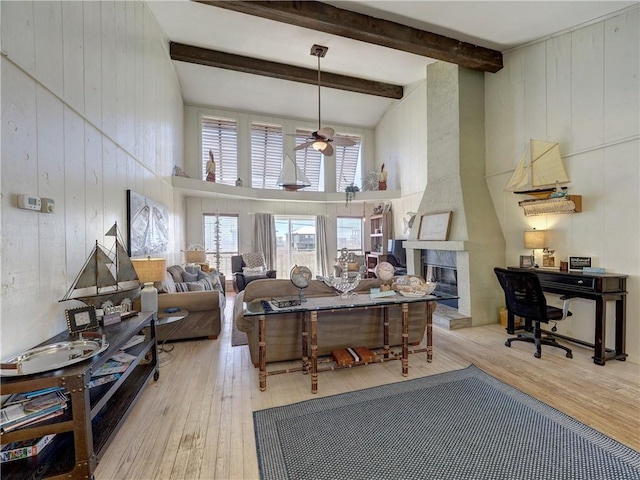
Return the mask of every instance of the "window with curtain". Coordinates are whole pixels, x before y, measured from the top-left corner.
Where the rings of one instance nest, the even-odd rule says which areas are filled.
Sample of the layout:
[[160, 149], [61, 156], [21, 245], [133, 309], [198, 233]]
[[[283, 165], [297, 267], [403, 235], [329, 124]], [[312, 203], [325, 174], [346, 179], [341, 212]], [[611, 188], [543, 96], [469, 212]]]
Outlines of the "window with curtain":
[[202, 180], [206, 179], [207, 172], [206, 171], [209, 158], [209, 150], [212, 150], [216, 167], [216, 183], [220, 183], [230, 185], [234, 185], [238, 177], [237, 132], [237, 124], [235, 120], [226, 119], [203, 116], [201, 121], [202, 141]]
[[280, 189], [283, 187], [278, 186], [277, 181], [282, 168], [283, 158], [283, 130], [282, 126], [262, 123], [252, 123], [251, 128], [251, 187], [265, 189]]
[[203, 217], [204, 245], [209, 265], [218, 268], [221, 273], [230, 278], [232, 274], [231, 267], [231, 256], [239, 254], [238, 229], [238, 215], [220, 214], [213, 214], [205, 213]]
[[315, 275], [318, 270], [316, 255], [316, 246], [317, 242], [315, 217], [303, 216], [275, 216], [276, 240], [277, 244], [276, 248], [277, 264], [277, 268], [278, 272], [286, 272], [283, 278], [287, 278], [288, 274], [294, 265], [303, 266], [307, 266]]
[[339, 256], [340, 252], [343, 248], [347, 248], [348, 250], [360, 255], [364, 253], [363, 221], [362, 217], [337, 217], [337, 256]]

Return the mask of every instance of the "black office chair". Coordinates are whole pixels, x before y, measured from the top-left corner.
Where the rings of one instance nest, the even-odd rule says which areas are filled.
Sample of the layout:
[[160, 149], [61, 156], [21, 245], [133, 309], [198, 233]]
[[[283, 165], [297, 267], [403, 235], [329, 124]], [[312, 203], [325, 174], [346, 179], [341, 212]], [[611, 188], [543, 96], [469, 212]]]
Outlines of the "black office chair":
[[506, 340], [505, 345], [510, 347], [512, 341], [522, 341], [534, 343], [536, 347], [535, 358], [541, 358], [541, 345], [547, 345], [563, 349], [566, 353], [566, 357], [573, 358], [572, 350], [560, 344], [551, 336], [541, 336], [541, 322], [547, 323], [560, 321], [573, 314], [568, 309], [569, 297], [560, 297], [564, 301], [562, 309], [547, 305], [540, 281], [536, 273], [517, 270], [494, 268], [494, 271], [505, 294], [506, 306], [511, 323], [514, 315], [524, 318], [527, 323], [533, 323], [533, 333], [522, 334]]

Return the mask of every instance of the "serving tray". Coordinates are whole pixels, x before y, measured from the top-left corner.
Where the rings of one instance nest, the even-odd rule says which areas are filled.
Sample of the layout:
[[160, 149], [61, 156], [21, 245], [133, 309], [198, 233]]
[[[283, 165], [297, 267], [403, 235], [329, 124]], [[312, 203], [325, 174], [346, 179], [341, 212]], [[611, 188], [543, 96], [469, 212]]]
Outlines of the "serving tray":
[[82, 332], [78, 340], [62, 342], [35, 348], [2, 361], [0, 365], [0, 376], [23, 376], [62, 368], [91, 358], [107, 349], [109, 344], [106, 340], [106, 335], [92, 332]]

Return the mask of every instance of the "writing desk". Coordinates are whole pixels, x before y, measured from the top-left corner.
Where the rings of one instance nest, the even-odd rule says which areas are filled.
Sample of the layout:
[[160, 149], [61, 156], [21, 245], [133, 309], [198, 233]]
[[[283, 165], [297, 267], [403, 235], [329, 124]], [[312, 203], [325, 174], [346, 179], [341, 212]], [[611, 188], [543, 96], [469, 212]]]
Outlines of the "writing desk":
[[[606, 361], [614, 359], [624, 361], [627, 356], [625, 351], [626, 309], [626, 283], [627, 275], [584, 273], [577, 271], [565, 272], [556, 270], [540, 268], [528, 268], [508, 267], [509, 269], [526, 271], [536, 273], [540, 280], [543, 291], [570, 297], [582, 298], [595, 301], [594, 343], [592, 344], [581, 340], [551, 332], [544, 333], [576, 343], [594, 348], [594, 363], [604, 365]], [[615, 346], [614, 350], [605, 348], [606, 320], [606, 305], [607, 301], [615, 301], [616, 305], [615, 334]], [[508, 333], [514, 334], [513, 318], [511, 318], [507, 326]]]

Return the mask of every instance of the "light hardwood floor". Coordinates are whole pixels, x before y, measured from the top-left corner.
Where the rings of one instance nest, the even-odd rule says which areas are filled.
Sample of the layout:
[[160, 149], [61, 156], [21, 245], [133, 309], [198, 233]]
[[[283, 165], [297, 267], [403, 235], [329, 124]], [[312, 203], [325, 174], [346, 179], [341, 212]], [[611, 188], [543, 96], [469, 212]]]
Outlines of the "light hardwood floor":
[[[217, 340], [200, 340], [175, 343], [174, 360], [162, 367], [159, 382], [151, 382], [100, 462], [96, 474], [96, 480], [205, 479], [259, 479], [252, 419], [252, 411], [403, 380], [400, 362], [396, 361], [319, 374], [319, 394], [310, 394], [310, 378], [299, 373], [268, 376], [268, 390], [260, 392], [258, 386], [258, 371], [251, 365], [247, 346], [231, 347], [231, 298], [227, 302], [223, 331]], [[621, 442], [640, 451], [640, 366], [629, 362], [610, 361], [602, 368], [591, 361], [591, 350], [573, 345], [574, 359], [567, 359], [560, 349], [544, 348], [541, 360], [533, 357], [533, 345], [516, 341], [511, 349], [504, 346], [505, 332], [499, 324], [451, 331], [434, 327], [434, 359], [429, 365], [424, 352], [410, 356], [410, 379], [463, 368], [472, 363], [488, 373]]]

